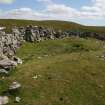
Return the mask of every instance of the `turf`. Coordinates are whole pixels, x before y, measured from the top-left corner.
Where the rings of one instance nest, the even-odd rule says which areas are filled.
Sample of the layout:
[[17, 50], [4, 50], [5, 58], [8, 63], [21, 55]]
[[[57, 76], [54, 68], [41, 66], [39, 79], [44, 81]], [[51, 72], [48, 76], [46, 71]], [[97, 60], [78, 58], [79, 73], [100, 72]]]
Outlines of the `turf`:
[[[8, 76], [3, 79], [0, 76], [0, 93], [3, 94], [3, 93], [13, 81], [17, 81], [21, 83], [22, 87], [19, 91], [19, 92], [13, 95], [9, 95], [10, 99], [10, 103], [7, 105], [105, 105], [105, 60], [97, 56], [99, 56], [103, 55], [105, 48], [104, 49], [105, 43], [105, 42], [100, 41], [93, 39], [72, 38], [68, 38], [60, 40], [50, 40], [35, 44], [29, 43], [24, 42], [20, 49], [17, 50], [17, 56], [19, 56], [22, 60], [23, 58], [23, 64], [18, 66], [15, 70], [11, 72], [9, 76]], [[15, 98], [15, 96], [19, 96], [22, 99], [20, 103], [16, 103], [14, 102]], [[33, 78], [33, 77], [37, 75], [39, 75], [37, 79]]]

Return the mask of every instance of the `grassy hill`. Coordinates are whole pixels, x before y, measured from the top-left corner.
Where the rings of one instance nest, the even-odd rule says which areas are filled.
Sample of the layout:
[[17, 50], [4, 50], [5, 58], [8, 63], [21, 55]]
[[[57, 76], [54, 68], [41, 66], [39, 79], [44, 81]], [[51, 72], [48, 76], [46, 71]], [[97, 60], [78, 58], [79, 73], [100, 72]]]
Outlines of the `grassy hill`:
[[6, 26], [8, 31], [10, 31], [12, 25], [22, 26], [31, 25], [29, 24], [34, 25], [41, 26], [53, 28], [59, 30], [57, 29], [66, 30], [76, 30], [76, 31], [80, 30], [87, 31], [91, 31], [101, 33], [105, 33], [105, 27], [90, 26], [86, 26], [78, 24], [73, 22], [61, 21], [47, 20], [49, 21], [39, 21], [25, 20], [14, 20], [10, 19], [4, 20], [6, 19], [0, 19], [0, 26]]
[[[13, 95], [9, 94], [10, 98], [11, 99], [9, 104], [7, 105], [105, 105], [105, 60], [97, 56], [102, 56], [104, 52], [105, 48], [105, 42], [99, 41], [95, 39], [91, 39], [73, 38], [67, 38], [67, 39], [47, 41], [44, 41], [40, 43], [34, 44], [25, 42], [19, 50], [18, 48], [17, 54], [22, 60], [23, 58], [24, 63], [16, 68], [15, 70], [10, 73], [10, 76], [4, 78], [0, 77], [0, 94], [2, 94], [8, 87], [13, 81], [17, 81], [21, 83], [22, 87], [19, 92]], [[14, 102], [15, 98], [15, 96], [18, 96], [22, 99], [20, 103], [16, 103]], [[33, 77], [37, 75], [39, 75], [37, 79], [33, 78]]]
[[[105, 42], [94, 39], [86, 39], [78, 38], [70, 37], [72, 38], [67, 38], [59, 40], [47, 40], [40, 43], [35, 43], [37, 44], [25, 42], [21, 47], [21, 48], [17, 50], [17, 54], [15, 54], [23, 60], [23, 64], [18, 66], [17, 68], [10, 72], [9, 76], [4, 76], [0, 75], [0, 95], [8, 95], [10, 98], [10, 103], [7, 105], [105, 105], [105, 59], [100, 57], [104, 55], [105, 49]], [[47, 27], [53, 27], [54, 29], [71, 30], [79, 30], [92, 31], [101, 33], [105, 33], [105, 27], [85, 26], [76, 23], [63, 21], [44, 21], [12, 20], [0, 20], [0, 26], [7, 26], [7, 31], [9, 32], [12, 25], [23, 26], [30, 25], [35, 25]], [[9, 94], [5, 92], [13, 81], [17, 81], [21, 83], [22, 87], [19, 91], [13, 94]], [[16, 104], [15, 99], [16, 95], [17, 96], [21, 97], [21, 102]], [[37, 74], [38, 78], [35, 78]]]

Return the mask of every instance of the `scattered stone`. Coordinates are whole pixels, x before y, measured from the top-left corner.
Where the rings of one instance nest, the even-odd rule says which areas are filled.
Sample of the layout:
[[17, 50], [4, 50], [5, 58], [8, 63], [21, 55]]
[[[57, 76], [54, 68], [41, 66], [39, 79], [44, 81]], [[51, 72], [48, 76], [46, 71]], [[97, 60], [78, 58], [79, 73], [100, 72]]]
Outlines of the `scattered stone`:
[[15, 56], [14, 55], [13, 60], [18, 64], [22, 64], [23, 63], [21, 59]]
[[6, 29], [6, 27], [0, 27], [0, 30], [2, 30]]
[[42, 57], [38, 57], [38, 59], [42, 59]]
[[14, 82], [10, 85], [9, 90], [16, 90], [20, 88], [21, 88], [21, 84], [17, 82]]
[[21, 98], [20, 97], [16, 97], [15, 100], [18, 104], [21, 100]]
[[0, 105], [5, 105], [9, 103], [9, 98], [6, 96], [0, 96]]
[[6, 76], [9, 72], [4, 69], [0, 69], [0, 74], [6, 74]]
[[31, 78], [36, 79], [38, 78], [38, 75], [35, 75], [35, 76]]
[[2, 78], [3, 79], [5, 79], [4, 75]]
[[35, 79], [39, 79], [37, 78], [42, 76], [41, 75], [36, 75], [31, 78]]
[[102, 55], [101, 58], [105, 58], [105, 55]]

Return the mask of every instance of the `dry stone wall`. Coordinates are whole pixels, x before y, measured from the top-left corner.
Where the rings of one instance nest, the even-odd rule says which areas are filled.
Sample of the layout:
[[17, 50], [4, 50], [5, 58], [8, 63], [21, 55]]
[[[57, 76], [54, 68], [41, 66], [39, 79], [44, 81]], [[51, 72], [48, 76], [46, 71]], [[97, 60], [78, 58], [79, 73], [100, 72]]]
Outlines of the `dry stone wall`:
[[9, 71], [11, 69], [15, 67], [16, 67], [20, 60], [21, 63], [22, 61], [17, 57], [15, 57], [15, 55], [17, 48], [19, 48], [21, 44], [21, 40], [22, 41], [20, 36], [18, 35], [20, 35], [19, 31], [15, 28], [14, 29], [13, 27], [12, 32], [11, 34], [6, 34], [5, 31], [2, 30], [4, 29], [0, 30], [0, 73], [8, 73], [4, 71], [6, 70]]
[[54, 31], [54, 29], [50, 28], [39, 27], [37, 26], [33, 26], [29, 25], [31, 26], [21, 27], [17, 27], [15, 26], [10, 29], [12, 30], [11, 34], [9, 34], [5, 33], [4, 29], [5, 29], [4, 27], [0, 27], [0, 72], [3, 73], [8, 73], [4, 70], [10, 70], [12, 68], [17, 66], [17, 64], [22, 64], [22, 60], [15, 56], [16, 52], [16, 51], [21, 45], [23, 41], [33, 42], [36, 43], [34, 42], [39, 42], [45, 40], [52, 39], [50, 40], [58, 39], [66, 37], [74, 36], [85, 37], [90, 37], [95, 38], [101, 40], [105, 40], [105, 35], [92, 32], [75, 31], [69, 30], [70, 31], [65, 31], [57, 30], [59, 31]]

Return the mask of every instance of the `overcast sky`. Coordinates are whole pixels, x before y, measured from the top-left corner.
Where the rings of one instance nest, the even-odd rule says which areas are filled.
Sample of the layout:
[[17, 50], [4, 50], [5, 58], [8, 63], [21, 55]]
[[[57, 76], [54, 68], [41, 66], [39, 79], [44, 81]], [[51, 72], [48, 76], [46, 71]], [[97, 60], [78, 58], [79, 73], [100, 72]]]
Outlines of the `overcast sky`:
[[38, 20], [61, 20], [72, 21], [80, 23], [86, 25], [96, 25], [105, 26], [105, 0], [0, 0], [0, 18], [11, 19], [21, 19]]

